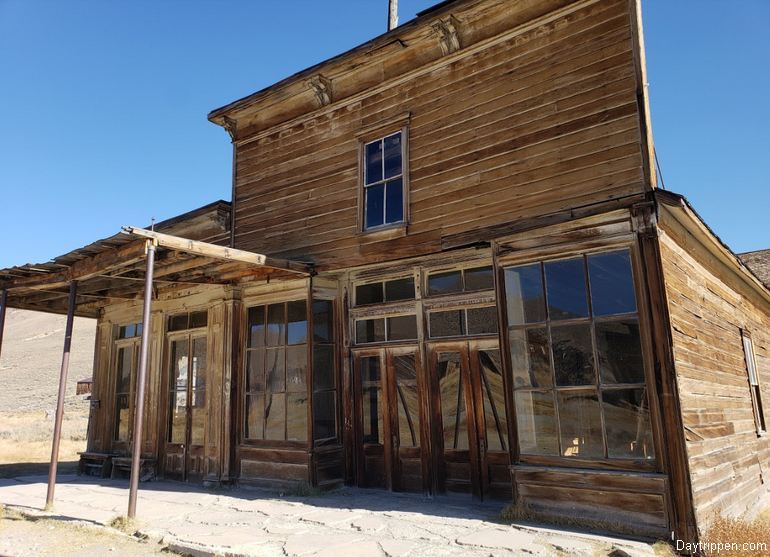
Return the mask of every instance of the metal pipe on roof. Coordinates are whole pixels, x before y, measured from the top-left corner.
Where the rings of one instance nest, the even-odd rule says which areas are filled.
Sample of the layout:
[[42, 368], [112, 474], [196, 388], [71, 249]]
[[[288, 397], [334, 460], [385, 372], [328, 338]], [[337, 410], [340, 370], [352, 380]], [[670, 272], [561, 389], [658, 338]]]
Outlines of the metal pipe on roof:
[[0, 295], [0, 353], [2, 352], [3, 336], [5, 320], [6, 313], [7, 299], [7, 290], [3, 289]]
[[57, 471], [59, 450], [63, 417], [65, 394], [71, 347], [71, 343], [76, 305], [77, 281], [70, 282], [64, 345], [60, 373], [59, 386], [54, 431], [53, 435], [46, 501], [46, 510], [50, 509], [53, 505]]
[[142, 444], [143, 422], [144, 403], [151, 324], [151, 311], [153, 279], [156, 246], [154, 241], [148, 241], [143, 309], [142, 330], [139, 367], [137, 379], [133, 436], [132, 458], [128, 512], [128, 519], [136, 518], [136, 503], [140, 471]]

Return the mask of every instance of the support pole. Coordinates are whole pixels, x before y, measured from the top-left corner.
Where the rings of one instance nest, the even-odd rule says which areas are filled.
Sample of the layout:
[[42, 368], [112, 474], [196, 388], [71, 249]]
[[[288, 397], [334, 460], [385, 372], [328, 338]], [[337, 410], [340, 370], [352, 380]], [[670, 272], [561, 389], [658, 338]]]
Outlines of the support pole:
[[70, 284], [63, 353], [60, 374], [58, 395], [51, 454], [46, 502], [46, 509], [50, 509], [53, 505], [57, 471], [59, 450], [65, 398], [74, 318], [76, 304], [77, 282], [73, 280]]
[[147, 255], [144, 298], [143, 307], [142, 332], [139, 367], [137, 381], [133, 435], [132, 462], [130, 480], [130, 487], [128, 511], [128, 519], [134, 519], [136, 512], [136, 502], [140, 470], [143, 430], [143, 416], [150, 331], [151, 327], [150, 319], [152, 296], [152, 288], [156, 245], [153, 241], [147, 241]]
[[4, 289], [0, 295], [0, 354], [2, 350], [4, 328], [6, 312], [7, 300], [7, 290]]

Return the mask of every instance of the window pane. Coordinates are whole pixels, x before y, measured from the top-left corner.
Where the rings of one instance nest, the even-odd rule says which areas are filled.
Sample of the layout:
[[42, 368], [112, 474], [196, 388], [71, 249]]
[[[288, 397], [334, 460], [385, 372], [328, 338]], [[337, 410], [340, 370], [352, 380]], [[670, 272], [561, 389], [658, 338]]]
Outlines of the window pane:
[[333, 301], [323, 300], [313, 300], [313, 333], [314, 341], [319, 342], [333, 342], [334, 336], [333, 305]]
[[281, 392], [285, 391], [285, 348], [279, 348], [277, 349], [270, 349], [266, 350], [267, 388], [268, 392]]
[[557, 391], [562, 452], [562, 456], [587, 457], [600, 458], [604, 456], [603, 440], [598, 398], [595, 391]]
[[400, 178], [386, 183], [386, 206], [385, 223], [395, 223], [403, 221], [403, 182]]
[[402, 160], [401, 133], [399, 132], [384, 139], [384, 150], [385, 162], [384, 160], [385, 176], [386, 179], [402, 174]]
[[285, 344], [286, 330], [285, 303], [268, 305], [267, 336], [267, 346], [276, 346]]
[[594, 315], [598, 316], [632, 312], [636, 311], [636, 304], [630, 254], [627, 250], [587, 256], [593, 311]]
[[644, 370], [641, 346], [639, 326], [636, 320], [608, 322], [600, 322], [595, 324], [601, 383], [644, 383]]
[[196, 328], [203, 327], [207, 326], [207, 311], [203, 311], [191, 312], [189, 319], [189, 328]]
[[252, 392], [265, 390], [265, 378], [264, 369], [265, 349], [258, 349], [256, 350], [249, 350], [247, 353], [247, 391]]
[[493, 289], [494, 287], [493, 271], [491, 266], [483, 267], [469, 269], [465, 269], [464, 273], [465, 277], [465, 291], [471, 291]]
[[383, 177], [382, 171], [382, 141], [379, 140], [374, 142], [370, 143], [365, 146], [365, 183], [370, 184], [381, 181]]
[[115, 431], [115, 439], [119, 441], [128, 441], [128, 436], [130, 416], [129, 403], [129, 394], [118, 394], [116, 400]]
[[287, 359], [286, 364], [286, 391], [293, 392], [307, 392], [307, 384], [306, 380], [307, 372], [307, 349], [306, 345], [289, 346], [286, 350]]
[[363, 305], [381, 303], [383, 302], [383, 286], [381, 282], [375, 282], [377, 283], [365, 284], [356, 286], [356, 305]]
[[525, 392], [519, 391], [515, 393], [516, 419], [520, 452], [524, 454], [545, 455], [559, 455], [559, 450], [553, 396], [551, 392]]
[[379, 185], [371, 186], [365, 188], [365, 224], [366, 228], [376, 227], [382, 225], [384, 221], [385, 185], [380, 183]]
[[488, 450], [495, 451], [507, 450], [507, 441], [508, 436], [505, 403], [505, 392], [503, 384], [502, 369], [499, 350], [481, 350], [477, 352], [482, 385], [481, 386], [484, 404], [485, 435]]
[[303, 299], [303, 301], [295, 301], [287, 303], [287, 316], [288, 320], [287, 335], [287, 344], [299, 344], [307, 342], [307, 326], [306, 303]]
[[594, 362], [592, 346], [590, 325], [585, 324], [552, 327], [551, 333], [556, 384], [562, 386], [595, 385], [596, 381], [594, 370]]
[[497, 308], [494, 306], [479, 308], [472, 308], [467, 310], [467, 331], [469, 335], [493, 334], [497, 333]]
[[360, 320], [356, 322], [356, 342], [358, 343], [385, 342], [385, 324], [384, 319], [371, 319], [369, 320]]
[[398, 414], [398, 434], [400, 447], [420, 447], [420, 432], [419, 395], [415, 359], [415, 355], [395, 356], [393, 363], [395, 370], [395, 377]]
[[264, 439], [263, 429], [264, 425], [264, 394], [258, 395], [250, 395], [246, 397], [246, 414], [245, 437], [249, 439]]
[[388, 324], [388, 340], [392, 341], [403, 340], [411, 340], [417, 338], [417, 329], [416, 316], [411, 315], [387, 318]]
[[251, 307], [248, 309], [248, 347], [257, 347], [265, 345], [265, 306]]
[[336, 393], [332, 391], [314, 393], [313, 402], [314, 439], [326, 439], [336, 437]]
[[552, 378], [547, 328], [534, 328], [525, 330], [510, 330], [509, 335], [511, 351], [514, 388], [525, 387], [552, 387]]
[[393, 280], [385, 282], [385, 300], [388, 301], [409, 300], [415, 298], [414, 277], [409, 277], [407, 278]]
[[169, 317], [169, 322], [168, 331], [175, 331], [184, 330], [188, 328], [188, 319], [189, 315], [186, 313]]
[[336, 388], [335, 387], [334, 347], [330, 345], [315, 345], [313, 348], [313, 386], [314, 390], [323, 390]]
[[286, 412], [286, 395], [282, 393], [267, 394], [265, 410], [265, 439], [274, 440], [285, 440]]
[[542, 322], [546, 320], [545, 302], [540, 265], [536, 264], [505, 269], [505, 287], [507, 303], [507, 313], [509, 325], [516, 325], [528, 323]]
[[588, 316], [588, 312], [583, 257], [573, 259], [549, 262], [545, 263], [545, 273], [547, 289], [548, 311], [551, 319], [568, 319]]
[[428, 279], [428, 291], [429, 295], [439, 295], [462, 291], [462, 278], [461, 271], [450, 271], [441, 273], [431, 274]]
[[382, 444], [383, 436], [383, 425], [381, 401], [380, 363], [377, 357], [361, 358], [360, 366], [362, 393], [362, 431], [363, 443], [372, 444]]
[[431, 338], [437, 338], [455, 336], [460, 336], [464, 334], [464, 310], [448, 310], [450, 311], [433, 312], [429, 314], [429, 325]]
[[628, 458], [651, 459], [655, 457], [654, 452], [646, 394], [644, 388], [635, 389], [603, 390], [602, 395], [602, 400], [607, 438], [609, 458]]
[[461, 370], [461, 354], [456, 352], [438, 354], [438, 373], [443, 435], [444, 449], [468, 449], [467, 416], [464, 400], [463, 381]]
[[287, 395], [287, 440], [294, 441], [307, 441], [307, 405], [308, 397], [307, 393], [292, 393]]

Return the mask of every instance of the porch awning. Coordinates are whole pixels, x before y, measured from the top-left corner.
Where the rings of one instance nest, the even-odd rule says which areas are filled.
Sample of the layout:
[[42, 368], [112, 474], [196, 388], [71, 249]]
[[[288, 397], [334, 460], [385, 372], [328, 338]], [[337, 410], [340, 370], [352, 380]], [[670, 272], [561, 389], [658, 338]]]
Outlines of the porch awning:
[[154, 277], [156, 287], [168, 286], [225, 285], [270, 278], [280, 279], [305, 277], [311, 274], [312, 268], [309, 264], [272, 257], [140, 228], [127, 226], [119, 233], [63, 255], [43, 264], [30, 264], [0, 270], [0, 291], [5, 289], [8, 293], [7, 307], [63, 314], [67, 312], [68, 283], [78, 281], [76, 316], [96, 317], [101, 307], [124, 300], [138, 300], [143, 298], [147, 242], [153, 242], [157, 248]]

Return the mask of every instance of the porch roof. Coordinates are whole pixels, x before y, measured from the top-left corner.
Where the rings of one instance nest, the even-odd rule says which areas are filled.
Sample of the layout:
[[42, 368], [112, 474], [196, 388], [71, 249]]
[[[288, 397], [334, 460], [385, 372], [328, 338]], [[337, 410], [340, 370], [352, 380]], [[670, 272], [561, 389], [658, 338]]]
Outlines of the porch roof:
[[127, 226], [119, 233], [57, 257], [46, 263], [23, 265], [0, 270], [0, 290], [7, 290], [7, 307], [57, 313], [67, 313], [68, 284], [73, 281], [78, 281], [76, 316], [96, 317], [101, 308], [112, 303], [143, 299], [146, 249], [149, 241], [155, 243], [157, 250], [153, 283], [156, 289], [160, 286], [185, 287], [204, 285], [224, 285], [267, 278], [273, 279], [305, 277], [312, 273], [310, 264], [272, 257], [140, 228]]

